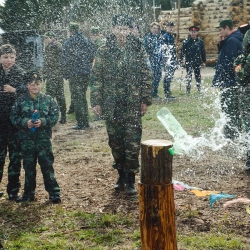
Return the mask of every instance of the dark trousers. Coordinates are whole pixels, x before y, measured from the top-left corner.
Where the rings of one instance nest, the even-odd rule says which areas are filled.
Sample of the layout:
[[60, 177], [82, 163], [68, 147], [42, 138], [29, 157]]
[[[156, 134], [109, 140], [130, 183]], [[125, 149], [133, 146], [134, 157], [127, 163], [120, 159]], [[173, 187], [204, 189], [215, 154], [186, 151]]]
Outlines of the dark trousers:
[[221, 107], [226, 116], [227, 122], [224, 128], [224, 133], [226, 138], [233, 139], [234, 139], [238, 136], [242, 129], [242, 124], [240, 114], [239, 96], [240, 90], [238, 86], [230, 86], [232, 87], [228, 87], [221, 90]]
[[122, 169], [123, 171], [128, 173], [131, 172], [137, 173], [139, 170], [139, 157], [140, 147], [142, 132], [142, 125], [140, 121], [138, 124], [132, 123], [125, 121], [121, 122], [111, 121], [106, 121], [106, 125], [107, 131], [109, 138], [109, 145], [111, 149], [114, 160], [113, 168], [118, 169]]
[[153, 96], [157, 96], [158, 92], [158, 89], [159, 85], [162, 75], [162, 67], [161, 63], [158, 58], [158, 54], [157, 56], [149, 58], [150, 64], [152, 70], [153, 76], [153, 84], [152, 82], [153, 88]]
[[201, 65], [199, 64], [194, 64], [187, 62], [186, 65], [186, 73], [187, 71], [186, 80], [186, 85], [187, 89], [190, 89], [191, 87], [192, 76], [192, 72], [194, 72], [196, 82], [198, 90], [199, 90], [201, 82], [201, 72], [200, 74]]
[[60, 195], [60, 189], [55, 177], [53, 166], [54, 159], [51, 142], [48, 138], [43, 140], [36, 141], [28, 140], [22, 140], [21, 144], [23, 159], [23, 165], [25, 172], [24, 196], [34, 197], [35, 193], [36, 185], [36, 166], [38, 161], [42, 172], [45, 188], [45, 189], [49, 194], [50, 196], [55, 195]]
[[56, 98], [56, 100], [60, 109], [61, 115], [61, 117], [66, 118], [66, 102], [64, 92], [64, 85], [63, 78], [61, 77], [48, 77], [46, 83], [46, 94], [51, 96], [52, 98]]
[[73, 77], [69, 78], [69, 83], [72, 101], [73, 101], [77, 125], [87, 127], [89, 126], [88, 111], [88, 106], [87, 102], [86, 93], [89, 83], [89, 74], [85, 76]]
[[170, 88], [170, 84], [173, 78], [175, 72], [176, 66], [172, 65], [168, 63], [164, 63], [164, 74], [165, 72], [164, 79], [164, 91], [165, 95], [171, 93]]
[[21, 185], [19, 179], [21, 167], [21, 149], [17, 133], [15, 130], [10, 127], [8, 128], [0, 128], [0, 182], [2, 181], [3, 173], [7, 152], [8, 150], [9, 156], [8, 176], [7, 193], [10, 194], [18, 194]]

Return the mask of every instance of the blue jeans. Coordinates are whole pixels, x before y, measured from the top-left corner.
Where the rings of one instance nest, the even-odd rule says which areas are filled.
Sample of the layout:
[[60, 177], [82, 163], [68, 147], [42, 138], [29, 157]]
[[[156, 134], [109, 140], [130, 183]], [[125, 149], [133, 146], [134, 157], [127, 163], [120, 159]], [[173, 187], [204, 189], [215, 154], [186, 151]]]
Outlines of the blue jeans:
[[158, 54], [157, 56], [151, 57], [149, 58], [151, 67], [153, 74], [153, 84], [152, 82], [153, 87], [153, 91], [152, 95], [157, 97], [158, 91], [159, 84], [162, 76], [162, 67], [161, 62], [158, 57]]

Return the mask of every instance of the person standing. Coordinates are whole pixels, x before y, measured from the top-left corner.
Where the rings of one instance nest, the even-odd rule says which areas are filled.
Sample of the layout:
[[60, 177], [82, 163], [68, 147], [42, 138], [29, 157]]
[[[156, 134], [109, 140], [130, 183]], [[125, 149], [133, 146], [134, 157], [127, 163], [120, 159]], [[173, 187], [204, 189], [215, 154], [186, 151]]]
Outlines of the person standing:
[[126, 194], [131, 195], [136, 194], [135, 183], [135, 175], [139, 170], [139, 155], [142, 132], [142, 122], [141, 118], [146, 112], [149, 105], [151, 105], [152, 95], [152, 86], [149, 80], [150, 72], [146, 60], [147, 56], [145, 50], [141, 41], [130, 32], [130, 18], [125, 14], [116, 14], [112, 20], [112, 32], [106, 40], [106, 45], [99, 48], [93, 72], [95, 80], [90, 88], [91, 92], [91, 103], [94, 114], [98, 116], [102, 115], [106, 121], [106, 126], [109, 139], [109, 145], [111, 149], [114, 160], [113, 166], [118, 172], [119, 177], [114, 189], [121, 190], [126, 184]]
[[162, 54], [162, 61], [165, 75], [164, 78], [164, 87], [165, 99], [168, 100], [174, 100], [175, 98], [172, 94], [170, 89], [170, 85], [174, 75], [177, 65], [177, 59], [175, 42], [175, 38], [173, 34], [174, 27], [174, 23], [172, 22], [168, 22], [167, 24], [163, 23], [163, 28], [161, 32], [162, 38], [162, 48], [161, 46]]
[[[10, 113], [11, 122], [15, 125], [18, 130], [18, 136], [20, 140], [23, 160], [23, 165], [25, 172], [25, 183], [23, 196], [15, 201], [20, 202], [35, 201], [36, 177], [36, 170], [37, 160], [41, 168], [45, 187], [45, 188], [49, 195], [49, 200], [53, 203], [61, 203], [60, 192], [60, 188], [56, 180], [53, 166], [54, 158], [51, 141], [52, 132], [52, 128], [57, 123], [59, 115], [59, 109], [57, 103], [53, 100], [51, 96], [41, 93], [41, 77], [38, 71], [34, 70], [25, 73], [25, 84], [28, 90], [27, 94], [18, 98], [15, 102]], [[38, 115], [36, 120], [32, 122], [32, 115], [36, 110]]]
[[89, 128], [88, 110], [88, 106], [86, 96], [86, 92], [89, 84], [89, 80], [93, 62], [94, 60], [96, 50], [94, 44], [79, 31], [79, 23], [70, 23], [68, 29], [69, 34], [69, 38], [64, 42], [62, 50], [62, 58], [61, 60], [63, 72], [63, 77], [69, 80], [70, 91], [72, 100], [73, 100], [74, 108], [77, 124], [76, 126], [72, 127], [72, 129], [79, 130], [83, 130]]
[[183, 41], [183, 44], [180, 53], [180, 61], [181, 65], [185, 66], [187, 74], [186, 79], [186, 93], [189, 94], [191, 89], [192, 73], [193, 71], [195, 76], [197, 89], [200, 94], [201, 90], [201, 75], [200, 71], [201, 67], [205, 67], [206, 65], [206, 53], [203, 40], [202, 39], [198, 37], [198, 33], [199, 29], [197, 26], [192, 26], [190, 27], [189, 28], [189, 34], [188, 38]]
[[162, 54], [161, 52], [162, 38], [160, 34], [160, 27], [159, 23], [155, 22], [152, 22], [150, 26], [150, 31], [145, 37], [143, 43], [147, 53], [151, 69], [152, 69], [153, 75], [153, 81], [152, 86], [153, 84], [153, 90], [152, 94], [153, 100], [155, 100], [159, 99], [158, 93], [158, 89], [159, 85], [162, 75]]
[[61, 61], [62, 47], [61, 43], [57, 41], [55, 37], [56, 37], [54, 33], [50, 31], [47, 31], [44, 36], [45, 50], [44, 59], [43, 76], [43, 80], [46, 80], [46, 94], [51, 96], [52, 98], [56, 98], [61, 114], [61, 118], [59, 122], [62, 124], [66, 124], [66, 102], [64, 92], [64, 84], [61, 66]]
[[222, 43], [219, 47], [220, 48], [219, 53], [218, 60], [216, 65], [215, 74], [213, 79], [212, 86], [219, 87], [221, 91], [220, 93], [221, 99], [221, 107], [226, 116], [227, 122], [224, 128], [224, 133], [226, 138], [233, 139], [237, 138], [241, 129], [241, 122], [239, 104], [239, 98], [240, 88], [237, 83], [234, 68], [234, 61], [242, 52], [242, 46], [243, 36], [239, 30], [233, 30], [233, 21], [228, 19], [226, 20], [222, 20], [216, 28], [219, 28], [220, 36], [223, 38]]
[[[18, 139], [17, 130], [11, 122], [9, 117], [10, 115], [11, 108], [17, 98], [26, 92], [26, 90], [23, 79], [25, 71], [21, 67], [16, 64], [16, 50], [11, 44], [5, 44], [0, 47], [0, 118], [1, 116], [0, 123], [0, 182], [2, 181], [3, 173], [7, 151], [8, 151], [9, 160], [8, 171], [8, 177], [7, 192], [9, 200], [15, 200], [19, 198], [18, 193], [21, 185], [19, 179], [21, 168], [21, 159], [22, 161], [20, 143]], [[0, 192], [0, 196], [2, 196], [4, 192]]]

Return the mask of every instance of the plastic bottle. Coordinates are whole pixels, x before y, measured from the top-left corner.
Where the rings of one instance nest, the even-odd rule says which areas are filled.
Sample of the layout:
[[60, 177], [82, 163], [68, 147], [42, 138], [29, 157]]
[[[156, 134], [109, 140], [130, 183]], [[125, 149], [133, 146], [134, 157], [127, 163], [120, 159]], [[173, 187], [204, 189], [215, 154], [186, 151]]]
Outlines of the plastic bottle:
[[[33, 124], [34, 123], [38, 120], [38, 111], [36, 110], [35, 109], [32, 115], [32, 116], [31, 120]], [[30, 128], [31, 131], [34, 132], [36, 131], [36, 127], [34, 127]]]
[[192, 147], [191, 143], [193, 138], [187, 134], [187, 132], [183, 129], [181, 125], [175, 118], [169, 110], [165, 107], [162, 108], [162, 109], [157, 112], [157, 117], [161, 122], [167, 130], [169, 133], [174, 139], [173, 147], [168, 150], [171, 155], [178, 154], [180, 155], [184, 153], [190, 152], [190, 151]]

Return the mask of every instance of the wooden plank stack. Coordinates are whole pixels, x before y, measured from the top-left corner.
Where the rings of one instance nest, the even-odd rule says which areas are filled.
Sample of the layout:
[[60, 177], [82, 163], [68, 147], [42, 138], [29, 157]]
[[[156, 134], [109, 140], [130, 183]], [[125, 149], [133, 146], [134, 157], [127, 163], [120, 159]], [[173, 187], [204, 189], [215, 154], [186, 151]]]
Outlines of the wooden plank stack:
[[[181, 43], [188, 35], [188, 27], [192, 25], [196, 25], [200, 28], [199, 35], [203, 40], [205, 44], [206, 50], [208, 57], [207, 63], [214, 63], [217, 58], [217, 38], [219, 35], [218, 29], [215, 28], [221, 20], [226, 19], [233, 19], [235, 28], [250, 21], [250, 0], [198, 0], [193, 2], [192, 8], [180, 8], [180, 38], [178, 42]], [[171, 21], [175, 20], [175, 23], [177, 23], [178, 17], [178, 10], [171, 11], [162, 11], [159, 17], [159, 21]]]

